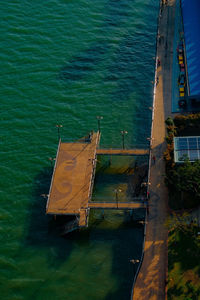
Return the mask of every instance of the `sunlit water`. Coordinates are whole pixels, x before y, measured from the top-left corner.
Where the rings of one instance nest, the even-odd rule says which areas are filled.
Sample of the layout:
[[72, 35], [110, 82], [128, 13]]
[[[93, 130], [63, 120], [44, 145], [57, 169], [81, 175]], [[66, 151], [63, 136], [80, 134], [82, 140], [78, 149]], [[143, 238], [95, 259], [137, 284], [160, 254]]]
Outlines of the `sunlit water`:
[[[135, 270], [129, 259], [140, 258], [144, 228], [135, 226], [130, 220], [130, 216], [122, 211], [105, 212], [104, 220], [100, 211], [92, 211], [90, 215], [89, 228], [71, 234], [64, 238], [59, 236], [54, 230], [52, 222], [45, 215], [45, 200], [40, 195], [48, 192], [51, 175], [51, 166], [48, 158], [55, 156], [58, 140], [56, 124], [63, 124], [60, 133], [64, 141], [76, 140], [97, 127], [96, 115], [104, 116], [101, 124], [102, 134], [101, 147], [121, 147], [122, 141], [120, 130], [128, 130], [125, 140], [126, 147], [147, 147], [146, 139], [150, 133], [152, 96], [152, 81], [154, 77], [154, 63], [158, 5], [158, 0], [52, 0], [46, 1], [8, 0], [0, 2], [1, 25], [0, 29], [1, 39], [1, 87], [0, 91], [1, 113], [0, 151], [1, 159], [1, 184], [0, 229], [1, 233], [0, 256], [0, 298], [10, 300], [33, 299], [41, 300], [68, 299], [72, 300], [129, 299]], [[110, 199], [115, 197], [113, 190], [118, 186], [127, 191], [128, 175], [123, 171], [135, 162], [130, 158], [113, 162], [116, 166], [113, 176], [105, 172], [98, 175], [93, 197]], [[122, 193], [123, 200], [127, 193]]]

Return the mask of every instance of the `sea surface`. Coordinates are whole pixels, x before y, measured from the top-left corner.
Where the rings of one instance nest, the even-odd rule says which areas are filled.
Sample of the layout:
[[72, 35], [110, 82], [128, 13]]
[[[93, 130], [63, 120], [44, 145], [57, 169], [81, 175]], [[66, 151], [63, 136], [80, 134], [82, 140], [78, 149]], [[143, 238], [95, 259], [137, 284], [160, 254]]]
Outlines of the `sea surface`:
[[[58, 143], [58, 131], [56, 125], [61, 125], [60, 134], [63, 141], [75, 141], [92, 130], [97, 130], [97, 116], [104, 116], [100, 124], [102, 133], [101, 147], [122, 147], [121, 130], [126, 130], [125, 147], [148, 147], [146, 138], [150, 135], [151, 123], [151, 110], [153, 95], [153, 88], [158, 7], [158, 0], [21, 0], [0, 1], [1, 36], [0, 51], [1, 72], [0, 77], [1, 124], [0, 139], [1, 176], [0, 188], [0, 299], [5, 300], [33, 299], [38, 300], [100, 300], [129, 299], [136, 267], [129, 260], [140, 258], [143, 238], [143, 227], [134, 225], [127, 213], [122, 211], [113, 211], [107, 212], [91, 211], [88, 229], [72, 233], [65, 237], [60, 236], [54, 227], [54, 222], [45, 215], [46, 200], [40, 195], [48, 193], [52, 170], [50, 157], [55, 157]], [[128, 197], [129, 171], [135, 162], [132, 158], [113, 159], [112, 168], [108, 169], [106, 162], [100, 158], [93, 196], [100, 199], [115, 199], [115, 188], [122, 190], [122, 199]]]

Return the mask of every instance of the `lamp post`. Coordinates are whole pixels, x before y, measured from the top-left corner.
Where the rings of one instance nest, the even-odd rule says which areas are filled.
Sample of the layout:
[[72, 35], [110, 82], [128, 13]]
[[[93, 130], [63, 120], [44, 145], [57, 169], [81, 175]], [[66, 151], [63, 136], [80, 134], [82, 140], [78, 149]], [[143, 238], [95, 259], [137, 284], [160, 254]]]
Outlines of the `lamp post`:
[[40, 196], [44, 198], [48, 198], [49, 194], [41, 194]]
[[121, 131], [122, 139], [122, 144], [123, 150], [125, 148], [125, 144], [124, 140], [125, 138], [124, 137], [126, 133], [127, 135], [128, 131], [123, 130]]
[[64, 125], [58, 124], [56, 126], [58, 130], [58, 140], [60, 140], [60, 128], [64, 127], [62, 126]]
[[136, 271], [135, 267], [136, 263], [137, 263], [141, 262], [137, 259], [131, 259], [130, 262], [133, 263], [134, 267], [134, 273], [136, 273]]
[[151, 183], [149, 182], [142, 182], [141, 185], [141, 187], [147, 187], [151, 185]]
[[149, 146], [150, 150], [152, 146], [152, 141], [155, 139], [151, 137], [148, 137], [147, 139], [149, 142]]
[[100, 126], [100, 122], [103, 118], [103, 116], [96, 116], [98, 124], [98, 129], [99, 133], [101, 130]]
[[118, 210], [118, 193], [122, 191], [121, 189], [117, 189], [113, 190], [115, 191], [115, 197], [117, 208]]

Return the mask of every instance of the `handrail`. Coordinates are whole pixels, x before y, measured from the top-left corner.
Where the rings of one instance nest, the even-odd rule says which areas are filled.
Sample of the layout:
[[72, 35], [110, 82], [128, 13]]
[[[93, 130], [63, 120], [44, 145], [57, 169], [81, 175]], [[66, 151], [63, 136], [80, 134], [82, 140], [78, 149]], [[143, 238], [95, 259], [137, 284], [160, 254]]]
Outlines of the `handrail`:
[[[148, 178], [147, 182], [148, 182], [146, 195], [147, 199], [148, 199], [150, 183], [150, 177], [151, 157], [152, 147], [153, 127], [154, 116], [155, 106], [155, 99], [156, 91], [157, 71], [157, 64], [158, 56], [157, 51], [158, 53], [158, 46], [157, 48], [158, 43], [159, 33], [159, 16], [161, 16], [162, 15], [161, 10], [161, 0], [160, 2], [159, 9], [159, 13], [157, 19], [157, 32], [156, 43], [155, 58], [156, 56], [155, 62], [154, 69], [155, 67], [154, 85], [153, 96], [152, 113], [151, 132], [151, 136], [149, 146], [149, 163], [148, 174]], [[145, 214], [144, 233], [144, 237], [143, 241], [142, 252], [139, 264], [136, 272], [134, 278], [133, 283], [131, 296], [131, 300], [133, 300], [134, 293], [134, 289], [135, 283], [139, 273], [140, 269], [141, 268], [144, 256], [144, 252], [146, 235], [147, 214], [147, 209]]]
[[53, 175], [52, 175], [50, 187], [47, 201], [46, 206], [46, 212], [48, 207], [51, 191], [54, 178], [54, 176], [56, 168], [58, 155], [60, 147], [61, 141], [61, 139], [59, 139], [59, 143], [56, 156], [54, 167], [53, 171]]

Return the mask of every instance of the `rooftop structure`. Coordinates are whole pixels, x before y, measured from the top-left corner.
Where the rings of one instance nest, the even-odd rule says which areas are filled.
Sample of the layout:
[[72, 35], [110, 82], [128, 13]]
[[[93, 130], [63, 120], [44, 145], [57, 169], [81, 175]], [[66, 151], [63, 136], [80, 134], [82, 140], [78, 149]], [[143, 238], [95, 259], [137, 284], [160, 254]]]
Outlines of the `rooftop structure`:
[[187, 159], [188, 159], [192, 162], [194, 162], [196, 160], [200, 159], [200, 136], [191, 136], [189, 137], [175, 137], [174, 140], [174, 159], [176, 163], [182, 163]]
[[188, 86], [188, 96], [196, 99], [200, 99], [200, 60], [199, 58], [200, 48], [200, 0], [181, 0], [182, 14], [183, 18], [184, 36], [185, 45], [186, 61], [186, 66]]

